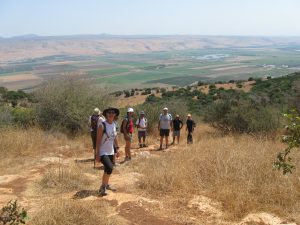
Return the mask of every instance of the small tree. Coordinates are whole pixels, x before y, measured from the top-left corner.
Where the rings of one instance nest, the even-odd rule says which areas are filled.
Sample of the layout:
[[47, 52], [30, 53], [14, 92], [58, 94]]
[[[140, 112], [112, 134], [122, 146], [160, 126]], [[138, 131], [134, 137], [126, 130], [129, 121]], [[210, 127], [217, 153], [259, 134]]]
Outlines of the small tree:
[[293, 149], [298, 148], [300, 147], [300, 116], [298, 111], [294, 109], [288, 114], [284, 114], [284, 116], [288, 121], [288, 125], [286, 126], [287, 134], [282, 137], [282, 141], [288, 145], [286, 149], [282, 152], [278, 153], [276, 161], [274, 163], [274, 167], [279, 170], [283, 170], [283, 174], [292, 173], [292, 170], [296, 167], [291, 163], [292, 159], [289, 155]]
[[96, 106], [102, 110], [107, 106], [112, 104], [112, 100], [106, 92], [96, 87], [89, 83], [73, 77], [66, 77], [65, 79], [58, 81], [52, 81], [41, 87], [34, 93], [38, 102], [36, 105], [35, 110], [38, 124], [45, 129], [51, 129], [55, 128], [73, 135], [86, 129], [89, 115], [90, 115]]

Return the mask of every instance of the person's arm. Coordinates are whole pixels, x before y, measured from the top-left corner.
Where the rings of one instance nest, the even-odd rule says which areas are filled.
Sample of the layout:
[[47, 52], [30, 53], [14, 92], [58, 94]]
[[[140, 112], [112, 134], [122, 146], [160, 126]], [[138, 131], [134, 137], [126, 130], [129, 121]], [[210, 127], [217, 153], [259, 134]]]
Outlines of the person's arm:
[[186, 131], [188, 131], [188, 124], [186, 120]]
[[114, 141], [114, 145], [116, 149], [116, 154], [115, 152], [117, 159], [119, 156], [119, 147], [118, 138], [116, 137]]
[[160, 130], [160, 120], [159, 118], [158, 125], [158, 130]]
[[89, 119], [88, 124], [91, 129], [91, 116], [89, 116]]
[[99, 125], [101, 126], [98, 126], [97, 133], [96, 149], [96, 158], [97, 162], [100, 162], [100, 151], [99, 153], [101, 142], [102, 142], [103, 132], [103, 125]]

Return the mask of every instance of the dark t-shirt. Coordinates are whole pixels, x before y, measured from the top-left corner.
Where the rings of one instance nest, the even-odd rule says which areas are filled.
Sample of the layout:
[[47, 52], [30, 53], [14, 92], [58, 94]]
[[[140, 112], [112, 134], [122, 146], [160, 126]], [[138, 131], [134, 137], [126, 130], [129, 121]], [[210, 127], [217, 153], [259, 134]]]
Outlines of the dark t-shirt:
[[192, 120], [187, 120], [186, 122], [187, 128], [189, 132], [192, 132], [195, 126], [195, 122]]
[[173, 127], [174, 131], [178, 131], [182, 128], [183, 124], [184, 123], [180, 120], [175, 119], [171, 122], [173, 122]]

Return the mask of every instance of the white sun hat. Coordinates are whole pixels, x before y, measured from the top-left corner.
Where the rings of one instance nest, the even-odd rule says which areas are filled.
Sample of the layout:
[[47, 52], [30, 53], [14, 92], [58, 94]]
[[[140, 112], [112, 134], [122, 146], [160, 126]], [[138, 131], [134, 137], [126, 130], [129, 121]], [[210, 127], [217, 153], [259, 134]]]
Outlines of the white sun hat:
[[94, 111], [95, 116], [96, 115], [100, 115], [101, 113], [100, 109], [99, 108], [95, 108]]
[[134, 112], [134, 109], [132, 108], [128, 108], [127, 112], [130, 113], [130, 112]]
[[168, 108], [166, 107], [162, 110], [164, 111], [168, 111]]

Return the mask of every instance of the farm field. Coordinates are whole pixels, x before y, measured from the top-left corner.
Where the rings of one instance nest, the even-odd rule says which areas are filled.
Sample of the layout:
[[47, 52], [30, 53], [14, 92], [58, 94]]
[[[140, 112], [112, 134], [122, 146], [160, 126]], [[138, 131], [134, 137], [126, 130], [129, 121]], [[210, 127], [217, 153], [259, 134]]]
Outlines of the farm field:
[[56, 55], [38, 58], [16, 61], [2, 62], [0, 65], [0, 86], [4, 86], [10, 89], [29, 89], [36, 86], [49, 79], [58, 78], [67, 74], [74, 74], [82, 76], [100, 85], [111, 86], [117, 89], [121, 89], [125, 87], [142, 87], [167, 85], [178, 86], [185, 86], [193, 83], [199, 81], [209, 82], [235, 80], [244, 80], [250, 77], [254, 78], [268, 76], [276, 77], [292, 73], [300, 70], [300, 52], [291, 47], [280, 48], [262, 47], [255, 48], [218, 48], [162, 51], [158, 52], [115, 54], [111, 53], [102, 55], [84, 55], [80, 56], [60, 55]]

